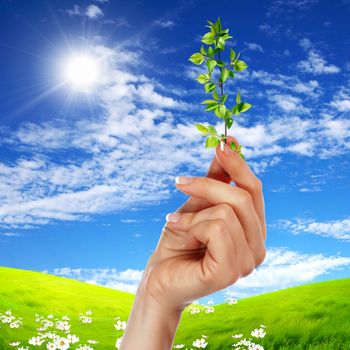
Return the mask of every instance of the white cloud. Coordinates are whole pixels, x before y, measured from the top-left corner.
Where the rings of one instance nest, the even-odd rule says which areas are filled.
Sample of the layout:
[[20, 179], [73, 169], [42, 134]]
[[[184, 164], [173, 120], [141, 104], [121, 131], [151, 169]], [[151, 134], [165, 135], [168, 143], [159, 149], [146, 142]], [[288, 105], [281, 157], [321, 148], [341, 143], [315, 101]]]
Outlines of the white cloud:
[[0, 232], [0, 236], [9, 237], [18, 237], [22, 236], [22, 234], [15, 232]]
[[299, 45], [305, 50], [307, 50], [311, 48], [312, 46], [311, 41], [307, 38], [302, 38], [301, 40], [300, 38]]
[[288, 219], [280, 219], [275, 223], [270, 226], [277, 229], [287, 230], [295, 234], [307, 233], [325, 237], [329, 237], [342, 240], [350, 243], [350, 218], [334, 220], [326, 221], [318, 221], [314, 219], [306, 219], [296, 218], [292, 220]]
[[318, 277], [326, 275], [335, 270], [347, 268], [350, 266], [350, 257], [332, 256], [328, 256], [321, 254], [308, 254], [290, 250], [286, 248], [275, 247], [268, 249], [265, 260], [253, 273], [246, 277], [239, 280], [234, 284], [223, 291], [224, 294], [233, 289], [239, 296], [243, 297], [265, 293], [302, 284], [313, 282]]
[[[279, 90], [275, 92], [268, 93], [268, 96], [276, 93], [281, 94], [282, 90], [291, 91], [295, 93], [305, 95], [311, 98], [316, 98], [320, 96], [323, 92], [319, 84], [316, 80], [301, 81], [297, 76], [290, 76], [278, 73], [271, 73], [266, 71], [258, 70], [252, 70], [250, 74], [246, 72], [247, 76], [242, 79], [245, 80], [254, 82], [256, 81], [263, 85], [271, 86]], [[236, 76], [240, 79], [240, 76]]]
[[155, 24], [161, 26], [159, 27], [167, 28], [171, 28], [176, 24], [171, 20], [155, 20], [154, 22]]
[[143, 222], [143, 219], [121, 219], [120, 221], [124, 223], [134, 223]]
[[264, 51], [261, 45], [256, 43], [244, 42], [244, 43], [246, 46], [248, 50], [257, 51], [261, 52], [262, 54]]
[[298, 62], [297, 66], [301, 71], [314, 74], [316, 75], [325, 74], [332, 74], [340, 72], [340, 68], [336, 66], [333, 64], [328, 64], [327, 62], [319, 53], [312, 49], [308, 52], [308, 56], [307, 60], [303, 60], [299, 62]]
[[350, 85], [350, 81], [348, 81], [347, 85], [340, 86], [337, 91], [334, 95], [333, 99], [330, 104], [330, 106], [336, 108], [336, 110], [342, 113], [345, 113], [350, 111], [350, 95], [349, 91]]
[[295, 96], [284, 94], [271, 94], [269, 97], [270, 100], [274, 102], [279, 108], [285, 112], [290, 113], [290, 112], [299, 113], [309, 113], [310, 109], [306, 107], [304, 107], [302, 103], [300, 98]]
[[136, 89], [138, 90], [137, 94], [143, 102], [159, 107], [166, 108], [181, 109], [186, 110], [193, 109], [193, 105], [181, 101], [175, 100], [170, 97], [166, 97], [154, 91], [154, 87], [151, 83], [146, 83], [141, 85]]
[[135, 294], [139, 283], [142, 277], [143, 270], [131, 269], [127, 269], [123, 271], [120, 271], [114, 268], [98, 268], [94, 269], [82, 268], [73, 268], [65, 267], [63, 268], [56, 268], [51, 271], [45, 271], [53, 274], [58, 276], [65, 277], [82, 281], [92, 284], [101, 285], [110, 288], [124, 291]]
[[281, 0], [272, 0], [266, 12], [266, 17], [273, 17], [284, 16], [294, 18], [297, 14], [299, 17], [304, 16], [308, 13], [307, 10], [312, 7], [316, 3], [320, 0], [287, 0], [289, 1]]
[[99, 18], [97, 17], [102, 17], [104, 15], [102, 11], [98, 6], [94, 5], [89, 5], [86, 10], [85, 13], [86, 16], [92, 19]]
[[299, 93], [303, 93], [309, 96], [313, 96], [317, 91], [320, 87], [317, 81], [315, 80], [311, 80], [307, 82], [298, 82], [294, 85], [293, 90], [294, 92]]
[[303, 141], [291, 145], [287, 147], [288, 150], [294, 153], [301, 154], [299, 155], [312, 156], [314, 153], [315, 143], [312, 141]]
[[273, 157], [269, 159], [265, 159], [258, 162], [254, 161], [250, 161], [249, 165], [256, 175], [257, 174], [261, 174], [268, 171], [269, 168], [273, 167], [279, 163], [281, 162], [281, 157], [273, 156], [275, 157]]
[[87, 6], [85, 10], [84, 10], [78, 5], [73, 5], [73, 9], [68, 9], [63, 12], [67, 13], [70, 17], [77, 16], [85, 16], [91, 19], [95, 19], [104, 16], [103, 11], [97, 6], [93, 4], [88, 6]]
[[337, 119], [325, 119], [324, 122], [324, 129], [323, 134], [328, 137], [332, 139], [338, 139], [340, 143], [345, 143], [345, 140], [350, 137], [350, 120], [348, 119], [339, 118]]
[[258, 26], [258, 27], [260, 31], [268, 36], [272, 37], [273, 36], [277, 35], [280, 29], [281, 29], [281, 25], [275, 24], [277, 25], [271, 26], [270, 24], [264, 23]]
[[349, 112], [350, 110], [350, 99], [345, 99], [347, 100], [337, 100], [332, 102], [331, 105], [335, 107], [338, 111], [343, 112]]

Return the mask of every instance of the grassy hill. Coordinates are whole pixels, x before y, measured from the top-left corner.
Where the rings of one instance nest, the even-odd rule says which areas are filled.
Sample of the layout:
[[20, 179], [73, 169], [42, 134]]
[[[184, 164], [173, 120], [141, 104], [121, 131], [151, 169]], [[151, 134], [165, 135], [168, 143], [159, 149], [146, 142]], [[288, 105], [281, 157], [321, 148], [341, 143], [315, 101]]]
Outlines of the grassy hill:
[[[266, 336], [258, 342], [267, 349], [304, 349], [350, 349], [350, 278], [310, 284], [240, 300], [237, 305], [217, 304], [214, 313], [201, 312], [196, 314], [184, 312], [173, 344], [185, 344], [190, 349], [193, 340], [206, 334], [208, 343], [207, 349], [233, 349], [232, 344], [236, 342], [231, 335], [241, 333], [246, 337], [250, 337], [250, 331], [262, 324], [266, 326]], [[67, 314], [71, 319], [71, 332], [78, 335], [83, 343], [90, 339], [98, 340], [98, 345], [90, 345], [95, 349], [115, 349], [115, 340], [123, 334], [113, 326], [117, 316], [126, 321], [128, 317], [134, 298], [133, 294], [117, 291], [72, 280], [40, 273], [8, 268], [0, 268], [0, 314], [11, 309], [14, 316], [23, 318], [23, 324], [21, 328], [10, 329], [7, 324], [0, 324], [0, 350], [13, 349], [7, 343], [20, 340], [25, 345], [30, 337], [36, 335], [38, 325], [35, 321], [35, 313], [46, 317], [51, 313], [59, 318]], [[91, 310], [92, 324], [84, 324], [80, 323], [79, 314]]]

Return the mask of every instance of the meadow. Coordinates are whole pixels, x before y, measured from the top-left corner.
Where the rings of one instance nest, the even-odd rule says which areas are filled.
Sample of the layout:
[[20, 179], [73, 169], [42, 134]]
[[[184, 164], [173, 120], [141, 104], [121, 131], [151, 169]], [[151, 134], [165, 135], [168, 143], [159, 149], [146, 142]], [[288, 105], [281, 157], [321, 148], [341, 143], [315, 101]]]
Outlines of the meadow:
[[[350, 349], [350, 278], [314, 283], [265, 294], [236, 301], [234, 298], [228, 298], [224, 303], [217, 305], [191, 304], [183, 313], [174, 342], [174, 348], [185, 349], [250, 349], [254, 350], [267, 349], [299, 350], [310, 349]], [[78, 349], [82, 350], [97, 349], [118, 349], [118, 340], [122, 336], [134, 298], [132, 294], [42, 273], [2, 267], [0, 271], [0, 349]], [[69, 344], [55, 344], [55, 335], [70, 340]], [[46, 334], [46, 341], [41, 343], [39, 334]]]

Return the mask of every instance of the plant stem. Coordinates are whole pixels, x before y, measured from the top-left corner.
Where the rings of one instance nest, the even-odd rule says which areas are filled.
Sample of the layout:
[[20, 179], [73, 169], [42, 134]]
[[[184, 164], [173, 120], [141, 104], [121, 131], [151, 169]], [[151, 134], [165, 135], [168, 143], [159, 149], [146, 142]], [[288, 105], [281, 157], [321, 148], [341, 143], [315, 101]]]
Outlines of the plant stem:
[[[224, 95], [223, 90], [223, 83], [221, 83], [223, 82], [219, 83], [221, 91], [221, 98]], [[225, 143], [227, 144], [226, 140], [227, 136], [227, 126], [225, 121]], [[220, 55], [220, 50], [218, 53], [218, 59], [221, 60]], [[222, 69], [220, 66], [220, 77], [221, 75]]]
[[[224, 119], [225, 127], [225, 139], [224, 141], [227, 145], [227, 130], [226, 119]], [[221, 97], [223, 97], [224, 93], [223, 92], [223, 82], [218, 83], [220, 84], [221, 93]], [[228, 173], [225, 170], [225, 174], [226, 178], [230, 177]], [[220, 55], [220, 49], [218, 52], [218, 59], [221, 60]], [[222, 69], [220, 66], [220, 78], [221, 76]]]

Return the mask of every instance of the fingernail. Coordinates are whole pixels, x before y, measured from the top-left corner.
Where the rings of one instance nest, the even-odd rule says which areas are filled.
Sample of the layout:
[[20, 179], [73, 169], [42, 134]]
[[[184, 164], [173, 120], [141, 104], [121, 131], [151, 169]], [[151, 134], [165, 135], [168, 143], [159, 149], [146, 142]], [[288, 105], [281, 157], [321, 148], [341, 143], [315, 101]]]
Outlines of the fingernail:
[[192, 182], [193, 181], [193, 177], [185, 176], [177, 176], [175, 179], [176, 184], [188, 184]]
[[221, 140], [222, 144], [220, 146], [221, 151], [223, 151], [227, 156], [228, 154], [228, 156], [233, 154], [233, 150], [225, 143], [222, 141]]
[[224, 142], [222, 141], [220, 141], [220, 150], [223, 151], [224, 151]]
[[180, 220], [181, 216], [181, 214], [177, 213], [168, 213], [166, 216], [166, 221], [169, 222], [178, 222]]

